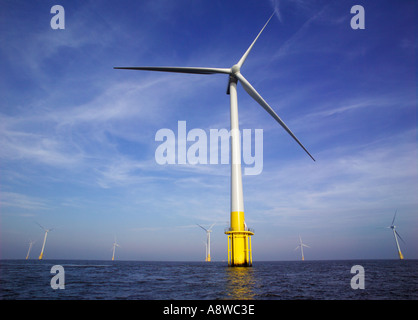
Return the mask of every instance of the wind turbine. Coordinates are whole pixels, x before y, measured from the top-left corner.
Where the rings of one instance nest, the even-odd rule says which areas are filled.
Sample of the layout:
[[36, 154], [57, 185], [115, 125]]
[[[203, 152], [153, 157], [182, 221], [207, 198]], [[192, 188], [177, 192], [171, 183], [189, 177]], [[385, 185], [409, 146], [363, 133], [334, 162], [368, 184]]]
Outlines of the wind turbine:
[[54, 229], [50, 228], [52, 229], [47, 229], [43, 227], [43, 226], [38, 223], [37, 223], [45, 232], [44, 239], [40, 255], [39, 256], [39, 260], [42, 260], [43, 258], [44, 250], [46, 242], [48, 232], [52, 231]]
[[296, 251], [299, 247], [301, 249], [301, 253], [302, 261], [304, 261], [303, 247], [307, 247], [310, 248], [309, 246], [303, 243], [300, 235], [299, 234], [300, 243], [295, 249]]
[[154, 71], [197, 74], [205, 75], [212, 74], [224, 74], [229, 76], [227, 92], [230, 96], [231, 154], [231, 182], [230, 227], [224, 231], [228, 236], [228, 262], [229, 266], [251, 266], [252, 262], [251, 243], [251, 236], [255, 234], [252, 229], [245, 228], [244, 223], [244, 208], [242, 182], [241, 161], [241, 151], [239, 125], [238, 117], [237, 82], [239, 81], [247, 93], [279, 123], [283, 128], [302, 148], [315, 162], [315, 160], [312, 156], [282, 120], [261, 96], [246, 79], [241, 73], [241, 68], [257, 40], [275, 13], [273, 13], [244, 54], [236, 64], [229, 68], [193, 67], [116, 67], [113, 69], [120, 69]]
[[112, 262], [114, 259], [115, 253], [115, 249], [116, 247], [120, 247], [120, 246], [118, 243], [117, 245], [116, 238], [115, 236], [115, 240], [113, 244], [113, 249]]
[[26, 258], [26, 261], [29, 257], [29, 255], [32, 247], [35, 242], [36, 241], [29, 241], [29, 246]]
[[198, 224], [197, 225], [201, 228], [206, 231], [207, 239], [206, 253], [206, 257], [205, 261], [209, 262], [211, 261], [210, 250], [210, 234], [212, 230], [211, 230], [215, 223], [214, 223], [207, 229]]
[[396, 217], [397, 211], [396, 209], [391, 225], [388, 227], [386, 228], [391, 228], [393, 232], [397, 248], [399, 257], [402, 261], [404, 259], [403, 255], [401, 251], [397, 237], [399, 237], [405, 244], [405, 242], [396, 230], [396, 225], [395, 227], [394, 222]]

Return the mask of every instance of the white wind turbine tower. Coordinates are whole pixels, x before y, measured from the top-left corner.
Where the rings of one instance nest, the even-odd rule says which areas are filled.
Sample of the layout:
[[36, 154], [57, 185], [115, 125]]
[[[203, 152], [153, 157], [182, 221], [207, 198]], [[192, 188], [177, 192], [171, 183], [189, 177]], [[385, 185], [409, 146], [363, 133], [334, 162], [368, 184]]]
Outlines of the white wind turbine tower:
[[35, 242], [36, 241], [29, 241], [29, 246], [26, 258], [26, 261], [29, 257], [29, 255], [32, 247]]
[[396, 225], [395, 227], [394, 222], [396, 217], [397, 211], [396, 209], [391, 225], [388, 227], [386, 228], [390, 228], [392, 229], [396, 244], [398, 252], [399, 257], [402, 261], [404, 258], [399, 245], [398, 238], [396, 237], [399, 237], [405, 244], [405, 242], [396, 230]]
[[241, 160], [241, 148], [238, 116], [237, 83], [240, 82], [245, 91], [263, 108], [268, 112], [314, 161], [316, 161], [312, 156], [282, 120], [246, 79], [241, 73], [241, 69], [246, 59], [257, 40], [273, 16], [274, 12], [244, 54], [236, 64], [229, 68], [191, 67], [113, 67], [116, 69], [124, 69], [154, 71], [197, 74], [205, 75], [214, 74], [223, 74], [228, 75], [229, 79], [227, 92], [230, 96], [231, 154], [231, 178], [230, 227], [225, 232], [228, 236], [228, 264], [231, 266], [251, 266], [252, 262], [251, 237], [254, 233], [252, 229], [245, 228], [244, 207], [242, 183]]
[[307, 247], [310, 248], [309, 246], [303, 243], [300, 234], [299, 237], [300, 243], [295, 249], [296, 251], [299, 247], [301, 250], [301, 256], [303, 262], [304, 259], [303, 247]]
[[52, 229], [47, 229], [42, 226], [38, 223], [37, 223], [45, 232], [44, 239], [40, 255], [39, 256], [39, 260], [42, 260], [43, 258], [44, 250], [46, 242], [48, 232], [52, 231], [54, 229], [50, 228]]
[[115, 254], [115, 249], [116, 247], [120, 247], [120, 246], [118, 243], [117, 245], [116, 238], [115, 236], [115, 240], [113, 244], [113, 248], [112, 261], [114, 260]]
[[207, 257], [208, 251], [207, 241], [202, 241], [205, 245], [205, 261], [207, 261]]
[[198, 224], [197, 225], [203, 229], [206, 233], [207, 237], [206, 248], [206, 257], [205, 261], [209, 262], [211, 261], [210, 250], [210, 234], [212, 230], [211, 230], [215, 223], [214, 223], [207, 229]]

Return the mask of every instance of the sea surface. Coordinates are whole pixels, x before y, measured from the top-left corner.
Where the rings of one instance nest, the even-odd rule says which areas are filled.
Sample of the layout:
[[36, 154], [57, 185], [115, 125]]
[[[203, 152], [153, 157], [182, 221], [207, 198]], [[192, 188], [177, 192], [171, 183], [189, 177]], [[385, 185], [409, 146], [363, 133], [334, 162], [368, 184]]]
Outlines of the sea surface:
[[[252, 268], [231, 268], [224, 262], [167, 262], [119, 261], [64, 260], [0, 260], [0, 300], [112, 300], [116, 299], [141, 300], [263, 300], [418, 300], [418, 260], [361, 260], [313, 261], [253, 262]], [[364, 289], [353, 289], [351, 285], [352, 277], [358, 277], [359, 273], [351, 273], [351, 267], [361, 265], [364, 270]], [[63, 267], [65, 281], [60, 283], [57, 278], [63, 272], [51, 273], [51, 269], [55, 264]], [[64, 285], [64, 289], [52, 289], [51, 284], [52, 278], [54, 283]]]

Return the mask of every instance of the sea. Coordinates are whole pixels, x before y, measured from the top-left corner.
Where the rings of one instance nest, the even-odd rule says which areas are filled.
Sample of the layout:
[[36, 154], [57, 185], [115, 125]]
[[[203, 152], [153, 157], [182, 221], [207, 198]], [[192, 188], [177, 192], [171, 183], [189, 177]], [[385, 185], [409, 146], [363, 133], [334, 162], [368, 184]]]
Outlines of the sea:
[[242, 268], [229, 268], [226, 262], [177, 262], [62, 260], [0, 260], [0, 300], [159, 300], [168, 301], [203, 300], [207, 301], [256, 300], [418, 300], [418, 260], [347, 260], [325, 261], [254, 261], [252, 267]]

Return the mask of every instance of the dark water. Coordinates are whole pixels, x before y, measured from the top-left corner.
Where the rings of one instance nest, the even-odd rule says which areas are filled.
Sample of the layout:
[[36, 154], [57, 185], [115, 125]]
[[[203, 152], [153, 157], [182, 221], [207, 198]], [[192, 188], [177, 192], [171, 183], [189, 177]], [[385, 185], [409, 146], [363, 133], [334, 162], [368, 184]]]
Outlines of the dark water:
[[[39, 260], [0, 260], [0, 299], [22, 299], [26, 300], [39, 299], [80, 299], [177, 300], [208, 300], [239, 299], [266, 300], [277, 299], [284, 300], [303, 299], [326, 300], [347, 300], [358, 299], [381, 300], [385, 299], [418, 300], [418, 260], [380, 260], [320, 261], [254, 262], [253, 268], [230, 268], [223, 262], [150, 262], [128, 261]], [[53, 265], [62, 265], [65, 273], [65, 289], [51, 289], [51, 279], [56, 275], [50, 273]], [[365, 288], [353, 290], [350, 284], [354, 275], [350, 271], [353, 265], [361, 265], [364, 269]]]

